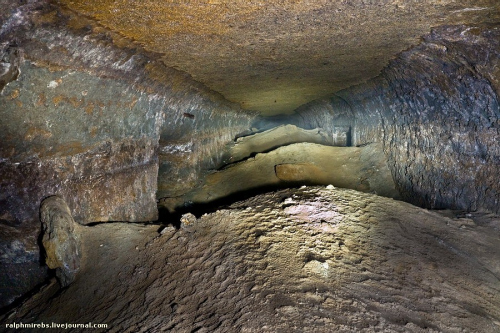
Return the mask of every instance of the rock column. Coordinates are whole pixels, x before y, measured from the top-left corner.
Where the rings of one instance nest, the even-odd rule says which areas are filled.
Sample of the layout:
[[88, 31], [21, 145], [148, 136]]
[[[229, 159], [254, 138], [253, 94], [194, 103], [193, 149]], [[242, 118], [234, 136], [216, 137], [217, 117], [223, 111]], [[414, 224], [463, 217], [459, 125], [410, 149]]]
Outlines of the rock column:
[[73, 282], [80, 267], [80, 259], [81, 255], [79, 234], [76, 231], [76, 222], [74, 221], [69, 208], [64, 199], [58, 196], [51, 196], [42, 201], [40, 211], [43, 234], [42, 242], [45, 252], [45, 259], [47, 266], [51, 269], [55, 269], [57, 277], [62, 287], [67, 286]]

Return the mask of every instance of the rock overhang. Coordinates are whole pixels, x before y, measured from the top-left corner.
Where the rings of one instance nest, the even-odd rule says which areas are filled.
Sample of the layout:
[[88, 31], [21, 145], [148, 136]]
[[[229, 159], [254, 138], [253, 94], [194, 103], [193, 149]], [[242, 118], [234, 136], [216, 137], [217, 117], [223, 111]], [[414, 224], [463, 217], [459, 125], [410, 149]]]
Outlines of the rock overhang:
[[215, 1], [211, 0], [190, 2], [152, 1], [131, 2], [124, 0], [91, 2], [72, 0], [57, 0], [56, 4], [84, 15], [101, 25], [141, 45], [145, 50], [156, 53], [166, 65], [188, 73], [194, 78], [246, 109], [258, 111], [264, 115], [287, 114], [304, 104], [313, 100], [331, 95], [340, 90], [363, 82], [378, 75], [395, 55], [420, 42], [420, 37], [430, 32], [432, 27], [454, 24], [478, 24], [499, 22], [500, 16], [500, 3], [495, 0], [435, 0], [423, 2], [397, 0], [375, 1], [360, 0], [330, 1]]

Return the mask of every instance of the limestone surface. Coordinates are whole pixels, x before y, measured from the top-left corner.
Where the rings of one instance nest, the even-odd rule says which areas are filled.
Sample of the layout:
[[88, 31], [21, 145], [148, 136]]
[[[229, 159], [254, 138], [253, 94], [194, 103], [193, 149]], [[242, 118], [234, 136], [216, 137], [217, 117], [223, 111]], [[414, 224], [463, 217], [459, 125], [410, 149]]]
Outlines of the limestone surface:
[[56, 294], [50, 285], [0, 321], [3, 325], [14, 322], [80, 322], [107, 323], [107, 332], [434, 332], [477, 332], [492, 333], [500, 331], [500, 219], [490, 214], [449, 211], [433, 212], [391, 199], [351, 190], [336, 189], [329, 186], [283, 190], [241, 201], [214, 213], [201, 216], [187, 228], [176, 229], [168, 227], [159, 232], [158, 226], [120, 223], [83, 227], [82, 242], [84, 249], [81, 272], [72, 285]]
[[41, 201], [51, 194], [64, 197], [76, 222], [82, 224], [112, 221], [147, 222], [158, 219], [157, 195], [176, 195], [189, 191], [199, 180], [201, 168], [220, 168], [222, 148], [248, 127], [253, 115], [232, 104], [183, 73], [163, 65], [161, 61], [138, 46], [101, 27], [92, 28], [93, 21], [47, 0], [23, 1], [0, 0], [0, 260], [0, 309], [18, 300], [47, 278], [46, 267], [41, 267], [38, 239], [40, 232], [39, 209]]
[[334, 124], [338, 122], [352, 124], [353, 145], [361, 145], [377, 141], [383, 143], [387, 162], [401, 195], [404, 200], [423, 207], [438, 209], [446, 208], [472, 210], [486, 209], [500, 214], [500, 120], [500, 31], [497, 26], [469, 26], [460, 25], [435, 28], [432, 33], [426, 36], [421, 44], [401, 54], [376, 78], [361, 85], [338, 92], [336, 97], [310, 103], [299, 110], [298, 125], [304, 128], [321, 128], [329, 133], [334, 133]]

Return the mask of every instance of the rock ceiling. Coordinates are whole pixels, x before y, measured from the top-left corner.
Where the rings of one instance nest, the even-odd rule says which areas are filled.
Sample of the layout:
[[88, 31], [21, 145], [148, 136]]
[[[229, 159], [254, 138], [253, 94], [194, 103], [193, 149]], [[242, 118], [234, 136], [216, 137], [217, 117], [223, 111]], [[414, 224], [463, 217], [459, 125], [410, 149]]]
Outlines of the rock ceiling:
[[250, 1], [218, 0], [191, 1], [149, 0], [140, 1], [120, 0], [85, 1], [81, 0], [58, 0], [59, 4], [84, 15], [104, 26], [140, 44], [148, 51], [157, 53], [167, 65], [189, 73], [192, 77], [247, 109], [258, 111], [265, 115], [289, 113], [299, 106], [312, 100], [330, 95], [339, 90], [362, 82], [377, 75], [395, 55], [411, 46], [419, 43], [420, 37], [430, 32], [432, 27], [451, 24], [499, 23], [500, 1], [494, 0], [305, 0]]

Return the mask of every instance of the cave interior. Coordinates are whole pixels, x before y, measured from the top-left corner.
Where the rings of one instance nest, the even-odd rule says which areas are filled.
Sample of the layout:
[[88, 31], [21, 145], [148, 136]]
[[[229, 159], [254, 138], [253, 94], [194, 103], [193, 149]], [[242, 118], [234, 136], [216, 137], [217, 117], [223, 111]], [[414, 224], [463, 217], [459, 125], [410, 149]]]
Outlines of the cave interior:
[[496, 0], [462, 0], [224, 1], [158, 1], [0, 0], [0, 319], [2, 329], [14, 329], [14, 323], [103, 323], [102, 331], [243, 332], [500, 332], [500, 3]]

